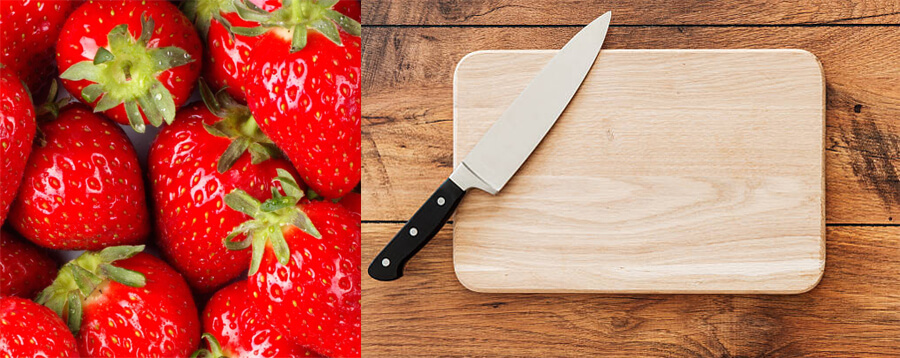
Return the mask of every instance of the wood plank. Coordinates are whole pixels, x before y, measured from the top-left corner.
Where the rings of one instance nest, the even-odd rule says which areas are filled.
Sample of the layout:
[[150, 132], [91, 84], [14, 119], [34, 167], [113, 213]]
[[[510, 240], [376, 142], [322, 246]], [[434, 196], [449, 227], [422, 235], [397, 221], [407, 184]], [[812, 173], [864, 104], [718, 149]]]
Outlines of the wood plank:
[[[562, 356], [721, 357], [725, 356], [818, 357], [900, 356], [900, 283], [895, 276], [900, 270], [900, 227], [830, 227], [828, 231], [827, 261], [824, 279], [816, 288], [806, 294], [782, 296], [752, 295], [608, 295], [586, 294], [485, 294], [468, 291], [455, 280], [451, 254], [451, 230], [448, 226], [410, 262], [403, 278], [392, 282], [381, 282], [363, 277], [363, 352], [366, 357], [428, 356], [495, 356], [499, 354], [526, 357]], [[401, 224], [363, 224], [363, 262], [368, 263]]]
[[569, 0], [557, 1], [535, 0], [479, 0], [453, 1], [413, 0], [363, 1], [363, 24], [371, 25], [583, 25], [608, 10], [613, 11], [613, 25], [653, 25], [670, 24], [674, 25], [747, 24], [816, 24], [829, 23], [852, 24], [900, 24], [900, 4], [893, 0], [870, 0], [848, 1], [818, 0], [785, 1], [777, 0], [689, 0], [679, 1], [657, 0], [609, 0], [591, 1]]
[[[819, 61], [808, 52], [800, 50], [605, 50], [558, 121], [524, 165], [497, 196], [477, 191], [470, 193], [456, 211], [454, 230], [454, 265], [461, 282], [470, 289], [482, 292], [708, 293], [798, 293], [811, 289], [820, 279], [824, 262], [824, 79]], [[557, 51], [495, 51], [481, 51], [466, 57], [455, 71], [455, 153], [468, 153]], [[475, 173], [489, 173], [494, 167], [468, 162]], [[512, 116], [518, 121], [532, 114], [530, 110]]]
[[[622, 48], [798, 48], [811, 51], [822, 61], [827, 80], [826, 145], [826, 216], [829, 223], [889, 223], [900, 217], [900, 121], [900, 56], [900, 52], [884, 49], [900, 47], [900, 32], [893, 27], [790, 27], [786, 28], [752, 27], [659, 27], [611, 28], [604, 46], [609, 49]], [[469, 52], [485, 49], [526, 49], [559, 48], [576, 32], [578, 28], [368, 28], [363, 41], [363, 127], [363, 219], [368, 220], [406, 220], [452, 170], [452, 73], [458, 61]]]

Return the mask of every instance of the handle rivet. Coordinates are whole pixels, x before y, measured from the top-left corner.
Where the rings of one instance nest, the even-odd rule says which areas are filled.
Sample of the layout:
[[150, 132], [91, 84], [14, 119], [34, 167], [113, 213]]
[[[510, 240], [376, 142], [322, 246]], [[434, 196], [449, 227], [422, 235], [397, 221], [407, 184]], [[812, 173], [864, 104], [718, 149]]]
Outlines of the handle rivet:
[[417, 228], [413, 227], [409, 229], [409, 234], [414, 237], [416, 236], [418, 232]]
[[444, 197], [441, 197], [437, 198], [437, 203], [439, 206], [443, 206], [445, 203], [446, 202]]
[[390, 260], [387, 258], [383, 258], [383, 261], [382, 259], [381, 263], [383, 267], [388, 267], [390, 264]]

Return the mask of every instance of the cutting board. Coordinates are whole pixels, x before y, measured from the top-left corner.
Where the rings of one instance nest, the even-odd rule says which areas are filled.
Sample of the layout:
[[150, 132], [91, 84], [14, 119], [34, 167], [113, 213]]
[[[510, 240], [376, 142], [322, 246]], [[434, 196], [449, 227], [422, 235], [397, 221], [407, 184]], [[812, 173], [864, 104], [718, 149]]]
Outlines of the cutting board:
[[[497, 197], [473, 189], [457, 209], [453, 226], [454, 265], [459, 281], [469, 289], [480, 292], [720, 293], [798, 294], [812, 289], [822, 277], [825, 262], [823, 150], [824, 136], [824, 81], [822, 68], [813, 54], [800, 50], [603, 50], [574, 99], [530, 158]], [[454, 163], [458, 164], [498, 117], [557, 51], [482, 51], [467, 55], [457, 66], [454, 82]]]

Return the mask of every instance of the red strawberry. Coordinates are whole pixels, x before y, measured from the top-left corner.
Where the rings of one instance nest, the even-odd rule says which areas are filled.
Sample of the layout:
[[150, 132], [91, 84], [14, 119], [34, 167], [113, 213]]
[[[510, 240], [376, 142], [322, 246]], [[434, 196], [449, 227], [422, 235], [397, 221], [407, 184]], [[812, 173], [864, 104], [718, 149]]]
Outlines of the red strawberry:
[[67, 17], [81, 2], [77, 1], [45, 0], [0, 1], [0, 44], [4, 44], [0, 53], [0, 62], [7, 66], [21, 78], [38, 98], [42, 98], [48, 79], [53, 77], [55, 72], [54, 49], [60, 31]]
[[51, 308], [64, 319], [75, 334], [79, 353], [86, 357], [186, 357], [198, 347], [200, 332], [198, 313], [189, 288], [183, 278], [173, 269], [160, 259], [142, 252], [144, 246], [118, 246], [107, 248], [99, 252], [87, 252], [63, 266], [53, 284], [43, 291], [36, 301]]
[[[30, 97], [24, 85], [9, 68], [0, 66], [0, 154], [3, 154], [0, 158], [0, 178], [4, 178], [0, 187], [0, 225], [4, 221], [15, 197], [22, 178], [27, 159], [32, 149], [32, 143], [35, 133], [35, 110]], [[3, 9], [7, 6], [4, 2]]]
[[303, 346], [291, 340], [278, 329], [273, 327], [266, 321], [258, 307], [248, 302], [247, 282], [243, 280], [234, 283], [220, 290], [209, 300], [202, 314], [202, 320], [205, 333], [203, 337], [208, 341], [209, 349], [200, 351], [199, 357], [310, 357], [317, 356], [314, 352], [310, 351]]
[[159, 245], [168, 260], [184, 275], [191, 286], [202, 292], [211, 292], [242, 274], [251, 260], [248, 251], [229, 251], [222, 241], [234, 227], [247, 220], [247, 216], [229, 209], [224, 204], [225, 195], [235, 189], [243, 189], [258, 198], [269, 197], [277, 169], [286, 169], [297, 176], [289, 161], [279, 158], [268, 158], [278, 151], [259, 129], [245, 106], [238, 105], [223, 92], [217, 98], [204, 87], [204, 98], [208, 106], [198, 103], [181, 110], [173, 123], [163, 128], [155, 140], [149, 156], [150, 176], [155, 206]]
[[353, 19], [358, 22], [361, 21], [361, 17], [360, 0], [340, 0], [334, 5], [333, 9]]
[[158, 127], [164, 121], [171, 124], [177, 108], [189, 98], [201, 69], [202, 48], [198, 37], [189, 20], [172, 4], [166, 1], [91, 1], [78, 8], [66, 21], [59, 39], [57, 61], [65, 88], [84, 102], [90, 104], [96, 112], [102, 112], [119, 123], [130, 124], [138, 132], [144, 132], [146, 122]]
[[358, 214], [356, 215], [361, 215], [361, 194], [354, 192], [350, 192], [340, 199], [339, 203], [352, 212]]
[[243, 18], [260, 23], [259, 27], [251, 28], [232, 26], [232, 32], [243, 35], [263, 35], [251, 53], [248, 69], [243, 79], [250, 109], [262, 129], [288, 156], [304, 180], [315, 192], [327, 198], [336, 198], [353, 189], [360, 180], [360, 27], [358, 22], [332, 9], [336, 0], [299, 0], [289, 2], [283, 7], [270, 13], [258, 8], [245, 8], [236, 3], [239, 12]]
[[57, 119], [40, 125], [43, 137], [34, 147], [28, 162], [18, 196], [11, 209], [9, 221], [19, 233], [41, 246], [55, 249], [76, 250], [95, 250], [112, 245], [141, 243], [147, 238], [150, 228], [142, 176], [135, 151], [122, 129], [111, 121], [91, 112], [89, 108], [79, 104], [64, 108]]
[[0, 356], [5, 358], [16, 357], [78, 357], [75, 340], [63, 321], [51, 310], [26, 299], [14, 297], [0, 297]]
[[57, 272], [58, 264], [44, 251], [13, 233], [4, 229], [0, 229], [0, 295], [12, 295], [32, 299], [38, 292], [51, 283]]
[[286, 196], [273, 191], [273, 197], [262, 204], [243, 191], [236, 190], [225, 197], [229, 206], [255, 218], [234, 229], [233, 235], [242, 233], [248, 236], [239, 248], [253, 245], [249, 282], [250, 300], [258, 307], [264, 308], [267, 319], [297, 341], [306, 342], [310, 348], [327, 356], [351, 357], [360, 355], [360, 217], [337, 204], [327, 201], [299, 202], [303, 190], [283, 170], [278, 177]]
[[[208, 51], [204, 65], [204, 77], [209, 80], [214, 89], [225, 89], [232, 97], [246, 103], [242, 78], [247, 66], [248, 59], [255, 43], [259, 40], [259, 36], [247, 36], [231, 34], [230, 26], [251, 27], [258, 26], [258, 23], [241, 19], [236, 12], [232, 1], [202, 0], [189, 0], [184, 3], [185, 14], [194, 22], [199, 32], [205, 37], [206, 47]], [[267, 11], [272, 11], [281, 7], [281, 0], [248, 0]]]

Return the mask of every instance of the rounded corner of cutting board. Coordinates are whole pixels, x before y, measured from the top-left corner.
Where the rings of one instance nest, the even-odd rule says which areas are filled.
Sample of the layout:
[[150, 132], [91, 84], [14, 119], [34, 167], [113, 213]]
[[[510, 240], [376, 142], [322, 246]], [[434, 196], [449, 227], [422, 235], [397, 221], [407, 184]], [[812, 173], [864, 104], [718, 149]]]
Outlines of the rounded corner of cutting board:
[[484, 288], [474, 284], [470, 279], [470, 272], [464, 270], [460, 270], [460, 265], [457, 264], [456, 257], [457, 257], [456, 250], [454, 244], [453, 255], [453, 266], [455, 275], [460, 284], [471, 292], [485, 293], [489, 292], [484, 289]]

